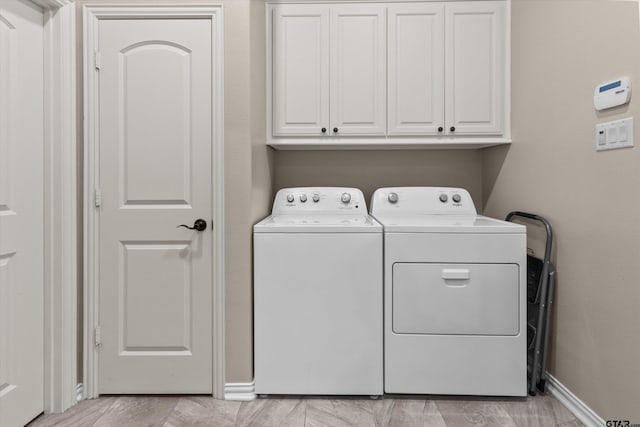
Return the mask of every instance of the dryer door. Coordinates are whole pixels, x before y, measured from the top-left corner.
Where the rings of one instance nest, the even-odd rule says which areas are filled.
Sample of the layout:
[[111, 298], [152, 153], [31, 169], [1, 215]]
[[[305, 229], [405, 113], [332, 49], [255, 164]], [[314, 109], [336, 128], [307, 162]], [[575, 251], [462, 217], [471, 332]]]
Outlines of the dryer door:
[[397, 334], [477, 335], [506, 336], [516, 336], [519, 332], [519, 268], [517, 264], [453, 264], [431, 263], [394, 263], [393, 268], [393, 331]]

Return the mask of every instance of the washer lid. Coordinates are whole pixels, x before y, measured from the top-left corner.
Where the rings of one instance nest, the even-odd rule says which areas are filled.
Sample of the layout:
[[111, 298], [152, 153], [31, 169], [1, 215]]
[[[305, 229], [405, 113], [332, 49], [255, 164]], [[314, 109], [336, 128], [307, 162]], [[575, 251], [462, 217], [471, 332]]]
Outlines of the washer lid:
[[384, 226], [385, 232], [411, 233], [513, 233], [522, 234], [526, 233], [526, 227], [523, 225], [478, 215], [473, 216], [461, 215], [440, 215], [418, 214], [379, 214], [374, 217]]
[[254, 225], [254, 233], [327, 233], [346, 232], [357, 233], [382, 232], [382, 226], [369, 215], [344, 215], [326, 214], [306, 215], [283, 214], [279, 215], [272, 215]]

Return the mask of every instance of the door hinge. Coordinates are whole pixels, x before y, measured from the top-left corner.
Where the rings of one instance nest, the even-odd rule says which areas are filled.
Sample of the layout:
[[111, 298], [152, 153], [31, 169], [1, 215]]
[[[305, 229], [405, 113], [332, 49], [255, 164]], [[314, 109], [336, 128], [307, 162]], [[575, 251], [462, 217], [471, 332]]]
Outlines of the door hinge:
[[94, 192], [94, 199], [95, 205], [96, 207], [100, 207], [102, 203], [102, 199], [101, 190], [98, 188], [96, 188]]
[[94, 343], [96, 347], [97, 347], [101, 345], [101, 330], [100, 326], [94, 328]]
[[100, 70], [101, 66], [100, 56], [100, 52], [99, 51], [95, 51], [94, 54], [94, 63], [95, 69]]

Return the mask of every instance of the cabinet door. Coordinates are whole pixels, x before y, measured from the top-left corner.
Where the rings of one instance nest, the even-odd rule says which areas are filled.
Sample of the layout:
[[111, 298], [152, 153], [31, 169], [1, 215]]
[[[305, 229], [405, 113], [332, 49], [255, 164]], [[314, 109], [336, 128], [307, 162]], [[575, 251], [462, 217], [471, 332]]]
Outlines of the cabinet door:
[[445, 72], [446, 76], [446, 131], [451, 134], [502, 134], [504, 117], [505, 69], [505, 2], [462, 2], [446, 4], [445, 38], [446, 62]]
[[273, 8], [273, 89], [272, 93], [273, 129], [273, 136], [322, 135], [321, 128], [329, 128], [329, 10], [327, 6], [301, 5], [279, 5]]
[[428, 3], [418, 4], [390, 5], [388, 11], [388, 97], [388, 135], [415, 135], [438, 134], [438, 128], [444, 126], [444, 6], [440, 4]]
[[332, 5], [331, 23], [331, 135], [384, 135], [386, 131], [386, 39], [385, 6], [368, 6], [360, 4], [356, 5]]

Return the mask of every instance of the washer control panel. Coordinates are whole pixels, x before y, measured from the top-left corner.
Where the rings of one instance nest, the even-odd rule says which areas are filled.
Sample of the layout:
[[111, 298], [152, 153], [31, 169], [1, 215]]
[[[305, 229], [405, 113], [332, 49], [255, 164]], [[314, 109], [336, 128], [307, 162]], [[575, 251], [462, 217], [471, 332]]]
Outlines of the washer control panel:
[[362, 191], [356, 188], [338, 187], [298, 187], [296, 188], [285, 188], [278, 191], [275, 198], [273, 207], [272, 214], [293, 213], [310, 213], [314, 212], [331, 213], [350, 213], [367, 214], [367, 209], [365, 200]]
[[371, 213], [374, 214], [383, 212], [406, 213], [435, 214], [448, 214], [477, 215], [474, 203], [469, 193], [464, 189], [460, 188], [438, 187], [395, 187], [391, 188], [381, 188], [375, 191], [371, 203]]

